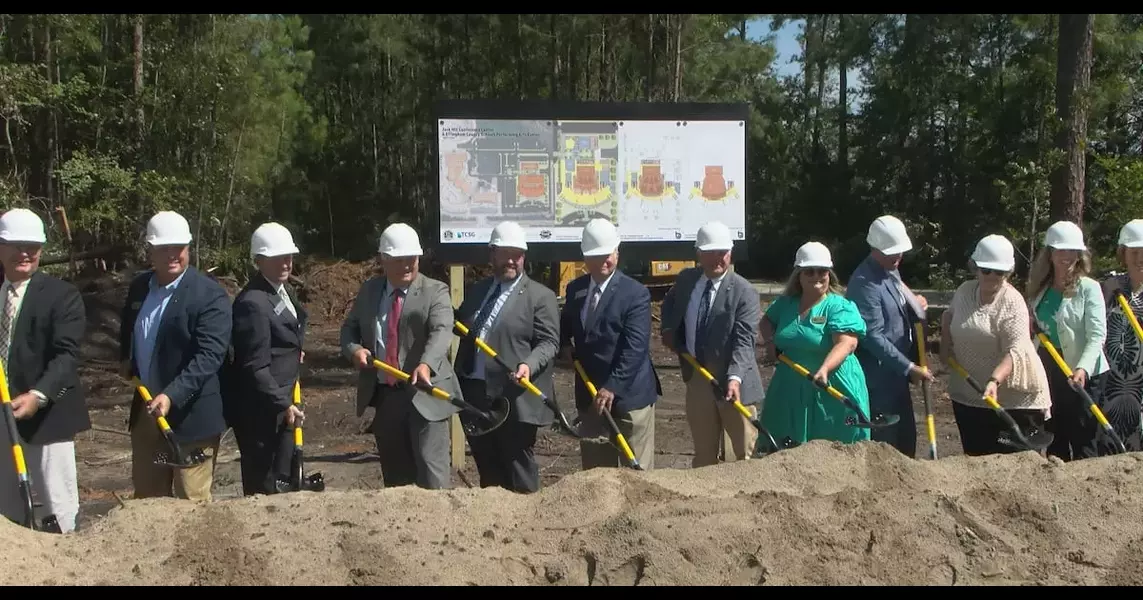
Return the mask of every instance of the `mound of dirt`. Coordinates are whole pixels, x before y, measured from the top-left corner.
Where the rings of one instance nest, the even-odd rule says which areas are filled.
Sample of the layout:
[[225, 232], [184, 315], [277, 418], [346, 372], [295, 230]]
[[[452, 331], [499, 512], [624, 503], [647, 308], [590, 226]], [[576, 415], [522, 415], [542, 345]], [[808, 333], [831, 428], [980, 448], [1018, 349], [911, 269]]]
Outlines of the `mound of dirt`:
[[357, 262], [339, 261], [331, 263], [326, 261], [308, 260], [300, 266], [299, 274], [304, 284], [298, 287], [299, 298], [305, 305], [314, 323], [323, 323], [342, 320], [351, 307], [361, 285], [372, 276], [376, 269], [372, 262]]
[[474, 585], [760, 585], [964, 585], [968, 584], [1143, 585], [1143, 527], [1137, 518], [1143, 509], [1143, 480], [1139, 476], [1141, 455], [1125, 455], [1065, 464], [1029, 453], [978, 458], [954, 457], [935, 462], [908, 460], [884, 444], [868, 442], [848, 446], [816, 442], [760, 460], [689, 470], [632, 471], [606, 468], [572, 474], [537, 494], [523, 497], [499, 489], [336, 491], [226, 500], [203, 506], [171, 500], [130, 501], [90, 529], [64, 537], [32, 532], [13, 524], [0, 524], [0, 545], [8, 549], [8, 568], [0, 572], [0, 584], [113, 585]]

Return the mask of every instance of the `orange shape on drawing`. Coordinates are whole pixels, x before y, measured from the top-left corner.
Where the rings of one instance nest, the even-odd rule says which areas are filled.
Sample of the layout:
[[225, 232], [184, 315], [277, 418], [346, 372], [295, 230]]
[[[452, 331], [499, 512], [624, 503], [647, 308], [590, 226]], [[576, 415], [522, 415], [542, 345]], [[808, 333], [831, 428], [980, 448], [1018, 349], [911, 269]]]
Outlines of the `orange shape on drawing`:
[[726, 194], [727, 188], [723, 175], [723, 166], [705, 166], [705, 174], [701, 190], [704, 197], [709, 199], [720, 198]]

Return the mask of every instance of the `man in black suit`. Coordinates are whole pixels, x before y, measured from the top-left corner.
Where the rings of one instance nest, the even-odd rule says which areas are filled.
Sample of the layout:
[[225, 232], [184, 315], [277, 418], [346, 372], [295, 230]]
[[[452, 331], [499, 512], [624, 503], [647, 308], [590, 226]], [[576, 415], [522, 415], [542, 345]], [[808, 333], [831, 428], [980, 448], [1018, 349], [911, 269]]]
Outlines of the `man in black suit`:
[[[128, 426], [131, 433], [133, 456], [132, 477], [136, 498], [167, 496], [210, 502], [215, 461], [222, 432], [227, 428], [223, 412], [219, 374], [231, 340], [232, 310], [227, 292], [219, 283], [189, 265], [190, 228], [185, 218], [175, 212], [163, 211], [154, 215], [147, 225], [147, 240], [152, 268], [137, 275], [130, 285], [121, 319], [120, 344], [125, 376], [138, 376], [154, 399], [146, 407], [137, 391], [133, 399]], [[155, 419], [159, 415], [165, 416], [184, 452], [196, 449], [211, 449], [208, 461], [190, 468], [173, 469], [154, 463], [156, 452], [169, 452]]]
[[286, 285], [292, 269], [294, 254], [299, 252], [288, 229], [277, 223], [265, 223], [255, 230], [251, 239], [251, 256], [259, 271], [236, 298], [233, 307], [233, 362], [230, 368], [226, 402], [229, 422], [233, 428], [240, 452], [243, 490], [245, 495], [277, 493], [276, 480], [289, 477], [293, 443], [293, 430], [305, 417], [292, 403], [294, 384], [299, 378], [307, 313]]
[[[38, 271], [42, 248], [46, 240], [43, 222], [33, 211], [17, 208], [0, 215], [0, 262], [3, 266], [4, 280], [0, 288], [0, 350], [18, 431], [34, 493], [44, 506], [44, 514], [36, 514], [37, 521], [51, 513], [57, 517], [61, 532], [74, 531], [79, 505], [74, 439], [75, 435], [90, 428], [91, 424], [77, 372], [80, 342], [85, 330], [85, 309], [80, 293], [74, 285]], [[11, 520], [22, 521], [24, 507], [16, 483], [16, 473], [10, 452], [12, 445], [6, 425], [0, 428], [0, 442], [6, 454], [0, 461], [0, 512]]]
[[539, 427], [551, 424], [555, 415], [542, 401], [517, 383], [516, 379], [527, 379], [550, 398], [554, 398], [553, 383], [553, 363], [559, 348], [559, 313], [555, 293], [542, 284], [531, 280], [523, 270], [527, 245], [524, 231], [516, 222], [507, 221], [499, 223], [491, 234], [490, 245], [493, 274], [477, 282], [456, 314], [470, 330], [470, 334], [479, 336], [514, 370], [507, 372], [477, 348], [469, 336], [462, 338], [457, 351], [456, 369], [464, 397], [474, 404], [490, 407], [492, 398], [504, 396], [513, 402], [509, 418], [500, 428], [486, 435], [468, 439], [483, 487], [497, 486], [521, 493], [537, 492], [540, 487], [540, 475], [533, 451]]

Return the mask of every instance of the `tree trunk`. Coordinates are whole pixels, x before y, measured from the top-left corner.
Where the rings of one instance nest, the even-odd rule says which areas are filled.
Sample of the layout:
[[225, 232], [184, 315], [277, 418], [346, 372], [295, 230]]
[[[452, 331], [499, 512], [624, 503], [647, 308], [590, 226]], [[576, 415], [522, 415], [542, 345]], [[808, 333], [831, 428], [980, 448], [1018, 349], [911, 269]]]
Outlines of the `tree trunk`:
[[1059, 22], [1056, 97], [1057, 113], [1060, 123], [1055, 146], [1064, 152], [1065, 162], [1054, 170], [1051, 179], [1051, 212], [1053, 220], [1070, 220], [1082, 226], [1086, 170], [1085, 157], [1087, 142], [1087, 121], [1090, 102], [1088, 97], [1093, 57], [1094, 14], [1059, 14]]

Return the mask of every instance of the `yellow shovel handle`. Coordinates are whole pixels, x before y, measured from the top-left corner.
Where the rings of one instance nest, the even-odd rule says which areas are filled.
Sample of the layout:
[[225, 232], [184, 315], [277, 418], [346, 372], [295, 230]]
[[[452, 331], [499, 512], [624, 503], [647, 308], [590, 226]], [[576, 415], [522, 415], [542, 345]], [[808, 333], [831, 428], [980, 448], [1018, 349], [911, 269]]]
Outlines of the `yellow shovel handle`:
[[[574, 360], [573, 365], [589, 392], [593, 397], [599, 392], [590, 380], [587, 375], [581, 364], [578, 360]], [[635, 455], [633, 451], [629, 446], [623, 434], [617, 430], [615, 431], [617, 441], [625, 455], [630, 461], [635, 461]]]
[[[21, 479], [26, 479], [27, 475], [27, 469], [26, 460], [20, 443], [17, 436], [13, 436], [12, 443], [12, 453], [16, 465], [17, 473]], [[2, 366], [0, 366], [0, 400], [4, 406], [5, 419], [12, 415], [11, 402], [10, 394], [6, 374]]]
[[[293, 392], [293, 405], [300, 408], [301, 402], [301, 398], [300, 381], [295, 381]], [[301, 425], [294, 428], [294, 445], [299, 447], [303, 445], [303, 433]]]
[[[472, 337], [473, 341], [478, 348], [491, 358], [495, 359], [499, 355], [479, 337]], [[526, 378], [516, 380], [531, 393], [537, 396], [543, 396], [543, 393]], [[454, 322], [455, 327], [465, 336], [469, 335], [470, 330], [461, 322], [458, 320]]]
[[[372, 364], [374, 367], [380, 369], [393, 376], [405, 382], [410, 381], [410, 376], [402, 371], [377, 359], [373, 359]], [[439, 399], [447, 401], [451, 399], [451, 395], [444, 390], [433, 386], [431, 389], [431, 394]]]
[[1116, 294], [1118, 302], [1122, 310], [1129, 321], [1139, 341], [1143, 343], [1143, 330], [1130, 305], [1125, 295], [1122, 291], [1117, 291]]
[[[132, 379], [132, 383], [139, 392], [145, 403], [146, 404], [150, 404], [153, 400], [153, 399], [149, 391], [136, 376]], [[160, 429], [165, 433], [171, 430], [165, 417], [161, 415], [156, 418]]]

